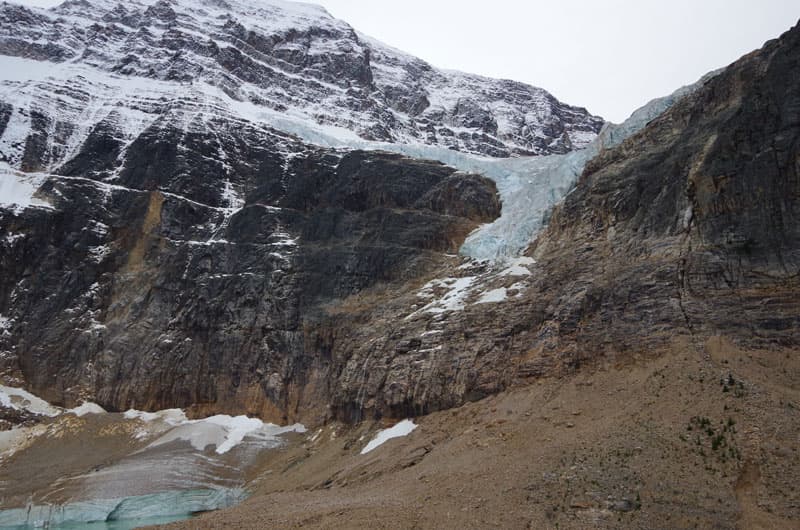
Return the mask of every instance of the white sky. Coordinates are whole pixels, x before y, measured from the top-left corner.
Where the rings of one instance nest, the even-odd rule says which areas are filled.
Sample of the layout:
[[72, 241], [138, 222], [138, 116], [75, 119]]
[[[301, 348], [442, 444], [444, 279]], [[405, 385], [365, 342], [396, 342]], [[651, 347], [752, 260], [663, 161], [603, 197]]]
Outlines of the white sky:
[[[315, 0], [337, 17], [345, 20], [357, 29], [390, 45], [418, 56], [437, 66], [526, 82], [546, 89], [565, 102], [581, 106], [612, 121], [621, 122], [634, 110], [651, 99], [665, 95], [715, 69], [728, 64], [790, 28], [800, 19], [800, 0]], [[22, 3], [49, 6], [60, 2], [52, 0], [22, 0]]]

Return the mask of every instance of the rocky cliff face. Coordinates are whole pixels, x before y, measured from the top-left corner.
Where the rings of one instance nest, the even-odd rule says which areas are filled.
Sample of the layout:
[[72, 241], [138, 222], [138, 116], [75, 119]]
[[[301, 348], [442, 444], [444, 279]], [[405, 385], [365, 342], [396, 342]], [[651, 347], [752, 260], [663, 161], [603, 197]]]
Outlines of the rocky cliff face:
[[327, 364], [325, 345], [308, 341], [315, 317], [323, 305], [376, 284], [413, 278], [436, 262], [444, 252], [455, 252], [466, 234], [478, 224], [498, 216], [500, 206], [493, 183], [484, 177], [459, 173], [438, 163], [410, 160], [395, 154], [327, 151], [263, 129], [217, 124], [215, 130], [176, 130], [167, 122], [152, 126], [127, 148], [111, 184], [101, 178], [110, 169], [104, 156], [116, 143], [106, 130], [95, 131], [77, 155], [56, 175], [45, 175], [37, 197], [51, 206], [2, 211], [2, 306], [8, 328], [0, 339], [5, 372], [18, 374], [42, 395], [56, 402], [72, 402], [85, 394], [113, 408], [206, 405], [235, 408], [275, 417], [301, 395], [310, 374]]
[[549, 306], [553, 325], [558, 322], [559, 334], [573, 337], [582, 354], [653, 348], [677, 334], [696, 339], [716, 335], [728, 336], [747, 347], [795, 346], [800, 336], [800, 308], [797, 303], [800, 241], [797, 218], [800, 207], [800, 153], [797, 141], [800, 136], [800, 81], [792, 73], [800, 63], [800, 28], [796, 28], [735, 63], [617, 148], [605, 151], [591, 162], [577, 187], [555, 214], [550, 227], [531, 252], [571, 296]]
[[602, 151], [587, 167], [576, 187], [553, 213], [549, 225], [528, 250], [529, 260], [519, 260], [504, 270], [459, 266], [444, 267], [426, 289], [412, 288], [381, 307], [383, 326], [364, 326], [341, 346], [348, 367], [336, 403], [338, 414], [353, 420], [375, 413], [400, 417], [452, 406], [537, 377], [574, 371], [581, 366], [613, 363], [676, 350], [702, 356], [709, 338], [722, 336], [744, 349], [796, 348], [800, 340], [800, 233], [798, 229], [800, 157], [800, 83], [794, 74], [800, 61], [800, 28], [795, 28], [759, 51], [745, 57], [705, 83], [620, 146]]
[[457, 250], [470, 230], [499, 216], [500, 205], [494, 183], [484, 177], [388, 153], [325, 149], [311, 145], [318, 134], [336, 137], [339, 145], [410, 143], [498, 157], [570, 151], [592, 140], [603, 121], [579, 109], [563, 105], [543, 90], [516, 83], [442, 71], [363, 36], [316, 6], [286, 2], [94, 2], [70, 1], [48, 11], [7, 4], [0, 6], [0, 58], [5, 76], [0, 85], [0, 205], [0, 366], [7, 379], [26, 385], [57, 403], [73, 403], [88, 396], [112, 409], [193, 406], [198, 414], [214, 410], [254, 413], [279, 421], [315, 410], [316, 418], [325, 417], [343, 366], [330, 358], [342, 318], [328, 318], [328, 310], [342, 299], [377, 285], [401, 285], [427, 273]]
[[[0, 97], [3, 205], [0, 209], [0, 366], [3, 376], [56, 404], [70, 405], [87, 396], [109, 409], [187, 407], [197, 414], [220, 412], [251, 413], [276, 421], [403, 417], [455, 406], [531, 378], [570, 371], [583, 364], [647, 355], [722, 334], [744, 347], [795, 346], [798, 342], [798, 237], [800, 90], [795, 73], [800, 55], [800, 32], [797, 28], [708, 81], [621, 145], [599, 152], [525, 256], [498, 267], [454, 255], [474, 227], [499, 217], [501, 208], [494, 182], [482, 176], [387, 152], [324, 148], [312, 145], [314, 134], [332, 133], [359, 146], [369, 138], [443, 147], [495, 156], [560, 153], [594, 137], [600, 122], [579, 109], [565, 108], [535, 88], [458, 74], [445, 74], [361, 36], [316, 8], [269, 1], [251, 7], [233, 2], [118, 4], [68, 2], [51, 13], [3, 5], [3, 62], [16, 67], [46, 66], [4, 83]], [[471, 94], [451, 101], [441, 94]], [[285, 132], [303, 132], [306, 142]]]

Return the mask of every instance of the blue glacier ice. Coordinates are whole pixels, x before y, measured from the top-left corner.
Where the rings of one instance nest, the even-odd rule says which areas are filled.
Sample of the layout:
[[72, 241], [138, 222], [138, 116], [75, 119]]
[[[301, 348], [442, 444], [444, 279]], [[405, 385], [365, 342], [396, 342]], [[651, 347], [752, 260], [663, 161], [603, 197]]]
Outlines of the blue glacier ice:
[[708, 74], [694, 84], [679, 89], [668, 96], [656, 99], [637, 110], [622, 124], [607, 123], [594, 141], [586, 148], [563, 155], [499, 159], [480, 157], [445, 148], [421, 144], [413, 144], [373, 142], [359, 138], [352, 132], [335, 127], [318, 125], [286, 117], [260, 116], [272, 125], [306, 141], [323, 147], [390, 151], [414, 158], [438, 161], [464, 172], [478, 173], [489, 177], [496, 183], [502, 202], [502, 213], [500, 218], [475, 230], [467, 239], [460, 250], [460, 254], [474, 259], [504, 262], [521, 255], [545, 225], [550, 212], [573, 188], [587, 163], [603, 149], [614, 147], [641, 130], [650, 122], [672, 107], [678, 100], [694, 91], [720, 71], [715, 71]]
[[230, 507], [242, 501], [246, 495], [244, 490], [237, 488], [216, 488], [182, 491], [169, 491], [146, 495], [114, 499], [102, 499], [71, 503], [64, 505], [33, 505], [23, 508], [0, 511], [0, 528], [24, 530], [41, 528], [56, 529], [86, 529], [127, 530], [146, 525], [167, 523], [187, 518], [197, 513]]
[[637, 110], [622, 124], [607, 123], [598, 136], [587, 148], [564, 155], [529, 158], [505, 159], [487, 161], [482, 173], [496, 181], [503, 204], [500, 218], [491, 223], [482, 226], [469, 235], [460, 251], [462, 255], [481, 260], [504, 261], [522, 254], [546, 223], [552, 209], [572, 190], [587, 163], [601, 151], [618, 145], [644, 128], [648, 123], [668, 110], [679, 100], [701, 86], [718, 72], [713, 72], [692, 85], [683, 87], [668, 96], [654, 100]]

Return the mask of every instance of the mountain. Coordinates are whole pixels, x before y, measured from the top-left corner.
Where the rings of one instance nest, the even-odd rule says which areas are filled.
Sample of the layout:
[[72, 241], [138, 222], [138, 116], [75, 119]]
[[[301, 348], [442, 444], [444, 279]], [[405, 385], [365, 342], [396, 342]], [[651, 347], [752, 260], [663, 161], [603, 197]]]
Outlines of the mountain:
[[519, 83], [436, 69], [416, 58], [390, 48], [353, 30], [318, 6], [275, 0], [248, 2], [210, 0], [197, 2], [70, 0], [47, 12], [6, 3], [0, 10], [0, 48], [6, 72], [25, 72], [25, 84], [5, 84], [6, 101], [17, 105], [3, 111], [4, 120], [17, 128], [16, 135], [25, 135], [30, 128], [39, 139], [36, 148], [22, 145], [26, 138], [7, 139], [1, 153], [8, 162], [28, 170], [54, 168], [70, 158], [92, 129], [100, 124], [113, 130], [122, 143], [130, 142], [158, 118], [186, 124], [213, 117], [309, 127], [369, 140], [430, 145], [493, 157], [563, 153], [588, 145], [602, 126], [603, 120], [560, 102], [544, 90]]
[[[422, 63], [367, 39], [316, 7], [295, 3], [122, 5], [101, 2], [68, 2], [48, 12], [4, 4], [4, 62], [17, 67], [4, 84], [1, 146], [5, 163], [0, 294], [2, 371], [56, 405], [71, 405], [88, 396], [108, 409], [191, 407], [195, 414], [244, 411], [280, 421], [332, 417], [352, 422], [374, 416], [402, 417], [454, 406], [502, 390], [516, 381], [581, 364], [598, 344], [624, 353], [638, 329], [610, 331], [630, 320], [613, 302], [618, 277], [632, 275], [625, 292], [643, 293], [633, 323], [659, 306], [653, 321], [672, 335], [717, 313], [712, 309], [691, 294], [671, 280], [684, 276], [689, 265], [708, 271], [735, 258], [685, 248], [684, 224], [697, 212], [678, 191], [691, 184], [624, 182], [607, 201], [640, 203], [628, 193], [669, 193], [676, 205], [643, 206], [647, 215], [675, 225], [643, 226], [638, 216], [630, 234], [609, 229], [619, 241], [608, 249], [594, 241], [579, 251], [577, 233], [551, 235], [566, 211], [583, 219], [598, 195], [569, 189], [611, 156], [627, 160], [631, 144], [673, 110], [722, 82], [716, 74], [640, 110], [621, 126], [609, 125], [580, 152], [495, 161], [397, 135], [392, 142], [370, 142], [351, 121], [328, 123], [302, 114], [337, 103], [337, 117], [348, 114], [333, 85], [368, 83], [370, 99], [390, 92], [384, 66], [392, 58], [401, 70]], [[266, 93], [280, 85], [273, 76], [291, 80], [293, 107], [280, 108]], [[248, 41], [263, 53], [261, 67], [228, 64], [226, 56], [242, 57]], [[663, 253], [666, 261], [657, 273], [644, 271], [632, 257], [644, 252], [652, 264]], [[792, 334], [791, 308], [788, 319], [756, 335]], [[407, 84], [398, 73], [394, 84], [432, 96], [434, 85]], [[683, 176], [695, 154], [663, 167]], [[476, 257], [507, 256], [496, 264], [457, 258], [458, 250]], [[549, 222], [552, 227], [538, 236], [534, 258], [519, 256]], [[419, 153], [441, 159], [462, 170], [408, 156]], [[303, 41], [303, 58], [285, 51]], [[611, 268], [617, 252], [623, 252], [622, 270]], [[724, 127], [714, 122], [707, 126], [709, 139]], [[674, 126], [685, 135], [695, 117]], [[726, 224], [726, 237], [748, 242]], [[769, 268], [753, 274], [773, 279], [778, 272]], [[217, 52], [199, 46], [208, 34]], [[483, 87], [472, 95], [488, 106]], [[602, 288], [601, 271], [614, 270]], [[618, 219], [618, 213], [601, 213], [599, 219]], [[452, 81], [465, 75], [437, 72]], [[507, 84], [483, 79], [481, 87]], [[637, 345], [656, 340], [650, 332]], [[707, 107], [696, 115], [711, 120]]]
[[561, 153], [592, 141], [603, 122], [582, 110], [562, 105], [541, 89], [437, 69], [362, 36], [318, 7], [274, 0], [257, 3], [193, 2], [112, 3], [71, 1], [47, 11], [4, 3], [0, 9], [0, 60], [7, 75], [0, 88], [0, 155], [3, 159], [0, 222], [4, 233], [0, 306], [4, 331], [0, 341], [2, 372], [60, 405], [91, 397], [110, 409], [194, 406], [199, 410], [246, 410], [281, 420], [328, 401], [331, 373], [341, 369], [342, 359], [330, 359], [328, 307], [371, 286], [417, 278], [458, 249], [469, 231], [499, 216], [501, 204], [493, 181], [436, 163], [375, 151], [376, 146], [401, 151], [419, 149], [479, 161], [472, 153], [497, 156]]
[[317, 528], [796, 528], [800, 518], [798, 380], [800, 373], [800, 141], [800, 25], [688, 90], [631, 137], [599, 151], [585, 166], [574, 188], [550, 214], [549, 223], [521, 257], [504, 269], [487, 270], [475, 263], [447, 263], [426, 283], [370, 291], [335, 311], [362, 315], [366, 324], [347, 331], [333, 328], [331, 343], [349, 342], [350, 359], [338, 404], [351, 422], [383, 413], [397, 420], [408, 414], [421, 416], [415, 432], [366, 456], [360, 453], [375, 427], [327, 425], [266, 466], [253, 500], [232, 510], [203, 516], [202, 523], [216, 527], [299, 526]]
[[[550, 329], [569, 330], [581, 319], [583, 288], [540, 290], [544, 278], [532, 258], [518, 257], [535, 238], [582, 172], [675, 104], [713, 82], [714, 76], [646, 107], [621, 126], [608, 125], [581, 152], [495, 161], [405, 137], [397, 130], [392, 142], [368, 140], [354, 122], [317, 119], [324, 107], [341, 119], [350, 108], [334, 86], [368, 82], [370, 99], [391, 93], [384, 66], [391, 60], [402, 70], [422, 63], [367, 39], [316, 7], [293, 3], [121, 5], [101, 2], [67, 2], [49, 12], [4, 4], [3, 62], [15, 68], [3, 85], [4, 209], [0, 210], [2, 241], [0, 296], [2, 371], [56, 405], [71, 405], [89, 397], [108, 409], [191, 407], [195, 414], [244, 411], [278, 421], [332, 417], [349, 421], [384, 415], [396, 417], [446, 408], [501, 390], [520, 378], [562, 369], [564, 351], [575, 352], [576, 344], [559, 345]], [[394, 85], [432, 96], [434, 84], [410, 84], [395, 70]], [[283, 108], [274, 101], [277, 75], [293, 93]], [[508, 85], [485, 79], [471, 98], [489, 105], [484, 88]], [[506, 256], [497, 265], [454, 257], [459, 250], [475, 257]], [[565, 268], [572, 274], [601, 255], [592, 253]], [[581, 286], [596, 284], [601, 267], [592, 264]], [[260, 67], [243, 59], [254, 47], [262, 50]], [[499, 92], [505, 109], [516, 105], [513, 95]], [[544, 357], [528, 354], [530, 345], [547, 346]], [[466, 77], [429, 70], [449, 82]], [[199, 46], [210, 34], [218, 52]], [[285, 53], [302, 40], [303, 55]], [[420, 158], [437, 157], [462, 171]], [[545, 262], [561, 254], [549, 251], [535, 260]], [[522, 307], [503, 318], [508, 306]]]
[[[499, 217], [508, 190], [477, 174], [490, 160], [473, 154], [499, 156], [559, 153], [590, 144], [603, 122], [580, 109], [565, 106], [539, 88], [440, 70], [359, 34], [318, 7], [281, 1], [251, 3], [191, 2], [112, 3], [69, 1], [49, 11], [4, 4], [0, 9], [0, 59], [7, 74], [0, 88], [0, 155], [3, 161], [0, 224], [4, 231], [0, 304], [4, 333], [0, 340], [2, 372], [62, 405], [90, 396], [109, 409], [182, 407], [233, 412], [239, 409], [282, 420], [317, 408], [324, 417], [339, 384], [330, 378], [352, 378], [345, 356], [332, 359], [331, 329], [353, 323], [330, 314], [330, 308], [370, 287], [417, 279], [456, 252], [472, 229]], [[380, 149], [454, 162], [460, 172], [437, 163], [374, 151]], [[546, 193], [545, 209], [568, 189], [561, 183], [559, 192]]]
[[[269, 427], [247, 415], [282, 424], [300, 421], [313, 430], [284, 451], [266, 455], [255, 487], [262, 500], [202, 520], [218, 526], [397, 526], [614, 527], [780, 527], [800, 518], [797, 494], [797, 349], [800, 344], [800, 164], [800, 26], [729, 66], [638, 110], [623, 125], [608, 124], [531, 86], [439, 70], [360, 34], [316, 6], [277, 1], [127, 2], [76, 0], [47, 11], [3, 3], [0, 15], [0, 332], [0, 426], [34, 425], [11, 456], [0, 446], [0, 483], [11, 484], [1, 520], [30, 522], [31, 514], [109, 518], [171, 504], [175, 499], [128, 487], [126, 470], [149, 473], [139, 457], [173, 460], [158, 475], [169, 485], [182, 462], [204, 462], [187, 475], [207, 487], [207, 468], [234, 469], [233, 487], [257, 459], [244, 442], [241, 461], [204, 458], [205, 435], [228, 448]], [[376, 429], [411, 416], [406, 441], [362, 455]], [[243, 496], [238, 489], [219, 498], [217, 490], [178, 496], [187, 513], [229, 505]], [[150, 454], [151, 441], [185, 439], [199, 443], [199, 453], [177, 443]], [[106, 491], [109, 479], [120, 489], [100, 507], [81, 495]], [[51, 493], [64, 503], [90, 501], [72, 509], [52, 510]]]

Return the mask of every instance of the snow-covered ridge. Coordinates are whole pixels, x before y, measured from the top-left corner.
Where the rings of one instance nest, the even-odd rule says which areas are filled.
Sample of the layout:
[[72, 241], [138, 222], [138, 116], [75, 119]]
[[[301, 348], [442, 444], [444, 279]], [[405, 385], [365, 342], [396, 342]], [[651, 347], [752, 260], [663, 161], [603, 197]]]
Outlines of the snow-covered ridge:
[[[603, 148], [621, 142], [671, 105], [686, 89], [642, 108], [623, 124], [606, 126], [599, 138], [596, 133], [602, 122], [581, 110], [562, 105], [544, 90], [511, 81], [495, 80], [464, 73], [438, 70], [416, 58], [361, 35], [317, 6], [269, 0], [252, 3], [218, 0], [162, 2], [137, 0], [123, 4], [108, 0], [71, 0], [50, 11], [23, 8], [9, 4], [0, 7], [0, 146], [0, 157], [6, 164], [0, 174], [0, 205], [22, 208], [41, 204], [33, 197], [41, 175], [54, 174], [79, 151], [95, 127], [110, 127], [123, 145], [129, 145], [156, 122], [187, 131], [213, 129], [217, 120], [262, 126], [295, 135], [313, 145], [349, 149], [380, 149], [443, 162], [463, 171], [481, 173], [495, 180], [504, 206], [501, 218], [470, 235], [461, 253], [476, 259], [502, 260], [520, 255], [545, 223], [549, 211], [570, 191], [586, 163]], [[220, 182], [220, 201], [233, 211], [240, 205], [230, 182]], [[547, 155], [499, 158], [524, 153]]]
[[127, 135], [166, 112], [201, 107], [208, 97], [224, 94], [221, 110], [250, 120], [253, 112], [271, 113], [279, 130], [283, 115], [311, 126], [334, 126], [358, 138], [401, 144], [423, 144], [493, 157], [563, 153], [589, 144], [604, 122], [581, 109], [564, 105], [542, 89], [514, 82], [440, 70], [360, 34], [319, 7], [301, 3], [272, 1], [246, 2], [234, 0], [172, 1], [137, 0], [121, 3], [105, 0], [70, 0], [50, 11], [7, 4], [0, 7], [0, 56], [28, 58], [27, 62], [3, 63], [1, 102], [11, 106], [0, 113], [0, 133], [9, 140], [0, 144], [3, 158], [20, 160], [31, 132], [45, 137], [48, 171], [58, 167], [85, 139], [88, 130], [115, 111], [121, 118], [120, 129]]

